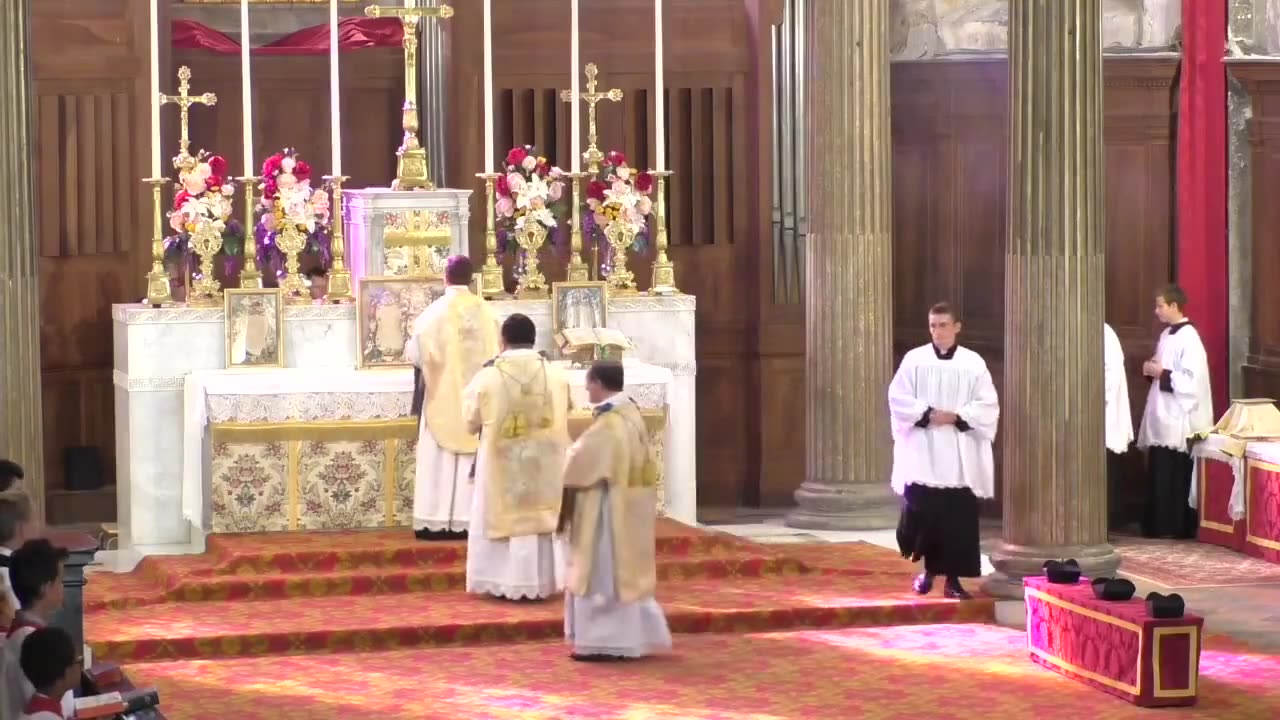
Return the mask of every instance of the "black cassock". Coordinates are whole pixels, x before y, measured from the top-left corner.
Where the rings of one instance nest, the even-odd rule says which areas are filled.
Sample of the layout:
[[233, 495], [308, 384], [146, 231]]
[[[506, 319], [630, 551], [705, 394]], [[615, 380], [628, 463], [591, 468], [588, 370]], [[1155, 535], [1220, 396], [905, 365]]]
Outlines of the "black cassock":
[[939, 488], [909, 483], [904, 489], [903, 505], [897, 530], [897, 538], [901, 554], [913, 562], [924, 561], [925, 572], [931, 575], [968, 578], [981, 576], [981, 561], [978, 499], [969, 488]]

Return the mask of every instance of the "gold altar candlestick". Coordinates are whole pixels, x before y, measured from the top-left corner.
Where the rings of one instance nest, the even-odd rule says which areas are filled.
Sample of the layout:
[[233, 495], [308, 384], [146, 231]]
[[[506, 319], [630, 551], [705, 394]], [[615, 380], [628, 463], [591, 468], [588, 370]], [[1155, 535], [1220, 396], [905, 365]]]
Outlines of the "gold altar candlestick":
[[246, 176], [235, 179], [243, 185], [245, 209], [245, 239], [243, 249], [245, 262], [239, 277], [241, 288], [264, 288], [263, 276], [257, 264], [257, 254], [256, 225], [254, 221], [254, 210], [255, 206], [254, 195], [255, 186], [259, 178], [254, 176]]
[[454, 13], [452, 6], [442, 4], [436, 7], [420, 7], [392, 8], [375, 5], [365, 8], [365, 15], [372, 18], [388, 16], [400, 19], [403, 25], [403, 40], [405, 80], [405, 98], [402, 110], [402, 126], [404, 134], [401, 146], [397, 151], [397, 176], [392, 185], [392, 190], [434, 189], [428, 174], [428, 159], [418, 137], [420, 122], [418, 103], [418, 38], [417, 33], [420, 19], [431, 17], [445, 19], [452, 17]]
[[567, 274], [567, 282], [584, 282], [590, 280], [590, 269], [583, 260], [582, 255], [583, 243], [581, 205], [581, 181], [588, 175], [584, 173], [568, 173], [572, 186], [571, 253]]
[[476, 176], [484, 180], [486, 192], [486, 205], [485, 262], [481, 269], [480, 286], [480, 294], [487, 299], [496, 298], [504, 293], [503, 272], [496, 258], [497, 247], [495, 209], [495, 182], [499, 175], [494, 173], [481, 173]]
[[649, 294], [660, 296], [681, 294], [675, 283], [674, 264], [667, 256], [668, 238], [665, 217], [665, 181], [672, 173], [668, 171], [649, 171], [656, 181], [655, 190], [656, 198], [654, 216], [654, 231], [657, 256], [652, 265], [652, 276]]
[[164, 257], [162, 207], [162, 188], [173, 181], [166, 178], [149, 178], [142, 181], [151, 186], [153, 203], [153, 228], [152, 251], [153, 259], [152, 268], [147, 277], [147, 289], [146, 302], [154, 307], [173, 303], [168, 274], [163, 265]]
[[345, 265], [344, 227], [345, 219], [343, 207], [342, 186], [349, 178], [345, 176], [328, 176], [324, 179], [329, 182], [332, 188], [331, 237], [331, 250], [333, 258], [333, 264], [329, 274], [327, 300], [335, 304], [343, 304], [353, 302], [351, 276]]

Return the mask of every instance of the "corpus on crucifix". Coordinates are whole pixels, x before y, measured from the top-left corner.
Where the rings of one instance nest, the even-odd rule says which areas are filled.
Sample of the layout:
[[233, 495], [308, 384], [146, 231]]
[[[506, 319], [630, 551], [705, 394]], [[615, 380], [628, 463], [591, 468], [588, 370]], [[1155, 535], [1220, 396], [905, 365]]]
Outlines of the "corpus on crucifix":
[[385, 17], [398, 17], [403, 23], [403, 45], [405, 57], [405, 99], [402, 110], [402, 125], [404, 132], [402, 143], [397, 152], [397, 175], [391, 189], [404, 190], [423, 188], [430, 190], [435, 188], [428, 175], [428, 159], [418, 137], [420, 122], [418, 106], [418, 22], [424, 18], [435, 18], [446, 19], [452, 17], [454, 12], [451, 6], [442, 4], [435, 7], [423, 7], [416, 5], [420, 0], [407, 0], [405, 8], [392, 8], [375, 5], [365, 8], [365, 15], [372, 18]]
[[179, 167], [191, 157], [189, 153], [189, 112], [191, 105], [202, 104], [210, 107], [216, 105], [218, 99], [214, 93], [204, 93], [200, 95], [189, 95], [192, 74], [189, 67], [183, 66], [178, 71], [179, 86], [178, 95], [159, 95], [159, 105], [176, 104], [180, 110], [180, 139], [179, 154], [174, 160], [175, 168]]
[[588, 63], [585, 69], [585, 74], [587, 78], [586, 92], [575, 98], [573, 90], [563, 90], [560, 96], [563, 101], [573, 103], [580, 98], [588, 107], [588, 148], [584, 155], [588, 165], [588, 172], [593, 173], [599, 172], [601, 163], [604, 159], [604, 155], [597, 146], [598, 136], [596, 118], [596, 106], [598, 102], [605, 100], [620, 102], [623, 98], [623, 91], [615, 88], [602, 92], [597, 92], [597, 84], [598, 68], [595, 63]]

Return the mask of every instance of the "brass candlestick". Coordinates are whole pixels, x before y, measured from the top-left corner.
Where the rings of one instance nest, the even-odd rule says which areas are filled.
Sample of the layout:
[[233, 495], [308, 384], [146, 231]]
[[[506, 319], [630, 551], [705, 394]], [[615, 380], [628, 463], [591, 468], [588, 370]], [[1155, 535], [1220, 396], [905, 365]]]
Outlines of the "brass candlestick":
[[571, 256], [567, 271], [567, 282], [587, 282], [590, 278], [590, 270], [582, 257], [583, 241], [581, 207], [581, 181], [587, 174], [579, 172], [566, 174], [572, 184]]
[[652, 265], [652, 277], [649, 295], [666, 296], [680, 294], [675, 282], [674, 265], [667, 255], [668, 245], [668, 238], [665, 220], [665, 181], [672, 173], [668, 171], [650, 171], [656, 182], [655, 190], [656, 198], [654, 216], [655, 232], [655, 243], [657, 250], [657, 256]]
[[146, 302], [154, 307], [159, 307], [173, 302], [168, 275], [163, 265], [164, 257], [162, 208], [162, 187], [172, 182], [166, 178], [149, 178], [142, 181], [151, 186], [153, 202], [153, 228], [152, 251], [153, 259], [152, 268], [147, 277], [147, 289]]
[[235, 179], [243, 185], [245, 209], [245, 237], [243, 252], [245, 262], [239, 277], [241, 288], [264, 288], [263, 276], [257, 264], [256, 225], [254, 221], [254, 191], [259, 178], [254, 176], [243, 176]]
[[342, 304], [353, 302], [351, 275], [345, 264], [344, 232], [345, 216], [343, 207], [342, 186], [350, 177], [344, 176], [326, 176], [324, 179], [331, 184], [332, 191], [331, 226], [331, 250], [333, 258], [333, 264], [329, 274], [327, 298], [331, 303]]
[[496, 258], [497, 247], [495, 209], [495, 182], [499, 175], [494, 173], [481, 173], [476, 176], [485, 181], [486, 203], [485, 262], [481, 269], [480, 284], [480, 294], [488, 300], [504, 294], [503, 271]]

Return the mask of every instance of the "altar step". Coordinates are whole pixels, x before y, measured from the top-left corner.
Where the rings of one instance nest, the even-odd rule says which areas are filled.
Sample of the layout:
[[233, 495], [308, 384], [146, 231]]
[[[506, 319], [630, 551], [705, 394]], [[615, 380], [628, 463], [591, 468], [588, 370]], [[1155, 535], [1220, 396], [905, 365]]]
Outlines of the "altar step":
[[[270, 571], [271, 563], [259, 563], [256, 568], [267, 571], [259, 575], [247, 566], [230, 575], [225, 568], [197, 567], [161, 567], [153, 569], [142, 577], [121, 582], [110, 576], [98, 574], [90, 578], [91, 584], [106, 584], [111, 592], [92, 592], [85, 603], [86, 610], [114, 610], [173, 602], [207, 602], [457, 591], [465, 587], [466, 564], [464, 551], [450, 553], [442, 547], [436, 556], [421, 558], [422, 566], [360, 564], [352, 569], [345, 569], [346, 563], [322, 563], [327, 567], [345, 568], [319, 571], [292, 570], [287, 572]], [[685, 556], [660, 556], [657, 569], [660, 582], [696, 579], [750, 578], [772, 576], [798, 576], [816, 571], [800, 560], [775, 554], [741, 552], [731, 554], [705, 550]]]
[[[203, 658], [379, 650], [408, 647], [491, 644], [555, 639], [563, 634], [562, 600], [558, 596], [542, 602], [509, 602], [455, 591], [287, 598], [271, 600], [161, 604], [117, 610], [99, 610], [85, 614], [86, 636], [96, 659], [124, 663]], [[940, 593], [919, 599], [909, 589], [910, 576], [829, 574], [815, 573], [809, 575], [691, 579], [660, 583], [658, 594], [674, 633], [734, 632], [953, 622], [991, 622], [994, 617], [993, 601], [982, 599], [961, 603], [943, 599]]]

